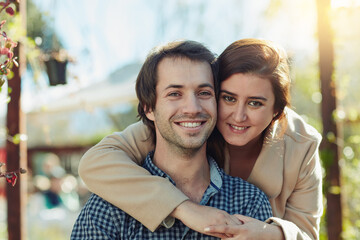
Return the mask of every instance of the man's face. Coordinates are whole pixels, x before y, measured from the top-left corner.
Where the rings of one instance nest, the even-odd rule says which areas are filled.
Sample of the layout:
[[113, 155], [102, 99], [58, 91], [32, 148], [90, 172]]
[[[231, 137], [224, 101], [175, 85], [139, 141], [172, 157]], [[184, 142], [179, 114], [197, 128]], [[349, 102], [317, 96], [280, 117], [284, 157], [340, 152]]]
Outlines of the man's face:
[[156, 131], [156, 142], [157, 146], [163, 144], [168, 146], [175, 147], [179, 150], [187, 150], [198, 149], [204, 146], [215, 125], [217, 117], [216, 102], [214, 87], [213, 76], [210, 65], [205, 62], [192, 61], [186, 58], [165, 58], [158, 64], [157, 73], [158, 80], [156, 88], [156, 100], [155, 109], [147, 113], [147, 117], [154, 122]]

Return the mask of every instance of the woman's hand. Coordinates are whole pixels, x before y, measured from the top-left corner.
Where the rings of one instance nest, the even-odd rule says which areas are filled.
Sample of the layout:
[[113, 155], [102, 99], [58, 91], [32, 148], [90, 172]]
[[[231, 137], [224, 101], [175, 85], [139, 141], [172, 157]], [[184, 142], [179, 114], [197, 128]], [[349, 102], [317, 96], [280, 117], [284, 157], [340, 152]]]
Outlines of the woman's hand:
[[253, 218], [240, 215], [234, 215], [245, 224], [241, 224], [243, 225], [233, 224], [210, 225], [205, 228], [205, 233], [211, 235], [215, 236], [215, 234], [231, 236], [229, 237], [224, 237], [221, 239], [231, 240], [235, 240], [266, 239], [277, 239], [281, 240], [285, 239], [282, 231], [280, 227], [275, 225], [269, 224], [266, 223]]
[[221, 238], [231, 237], [232, 236], [225, 233], [217, 232], [205, 232], [205, 228], [208, 226], [215, 226], [228, 225], [235, 226], [242, 223], [235, 215], [231, 215], [224, 211], [211, 207], [207, 206], [203, 206], [187, 200], [181, 204], [172, 212], [171, 216], [175, 217], [181, 221], [187, 226], [192, 229], [201, 233]]

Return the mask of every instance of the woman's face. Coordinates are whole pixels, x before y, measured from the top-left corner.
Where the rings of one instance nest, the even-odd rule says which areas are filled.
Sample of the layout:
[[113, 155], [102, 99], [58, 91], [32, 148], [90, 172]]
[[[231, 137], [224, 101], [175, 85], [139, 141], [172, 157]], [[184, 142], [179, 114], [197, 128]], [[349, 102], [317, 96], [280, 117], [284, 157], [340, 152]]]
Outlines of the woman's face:
[[253, 74], [248, 74], [236, 73], [221, 83], [221, 87], [218, 108], [218, 116], [217, 127], [227, 143], [236, 146], [244, 146], [250, 143], [255, 143], [260, 140], [261, 134], [271, 122], [274, 116], [274, 108], [275, 98], [270, 80]]

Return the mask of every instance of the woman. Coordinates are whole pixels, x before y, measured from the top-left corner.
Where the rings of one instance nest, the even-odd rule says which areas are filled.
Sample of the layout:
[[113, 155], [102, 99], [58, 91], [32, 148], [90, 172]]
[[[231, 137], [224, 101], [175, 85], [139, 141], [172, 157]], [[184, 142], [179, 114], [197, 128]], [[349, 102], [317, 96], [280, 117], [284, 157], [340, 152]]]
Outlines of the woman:
[[[166, 180], [152, 176], [138, 165], [153, 147], [149, 138], [149, 133], [142, 123], [137, 123], [129, 127], [121, 133], [116, 133], [105, 138], [84, 155], [79, 166], [79, 172], [89, 189], [128, 213], [152, 230], [156, 229], [161, 222], [166, 225], [166, 217], [170, 215], [178, 218], [193, 229], [217, 236], [230, 235], [237, 239], [247, 238], [288, 239], [317, 239], [318, 235], [320, 218], [322, 214], [321, 169], [318, 154], [318, 148], [321, 138], [318, 132], [306, 123], [294, 112], [287, 107], [290, 103], [290, 89], [289, 69], [285, 52], [280, 48], [268, 41], [253, 39], [244, 39], [232, 43], [218, 58], [219, 68], [220, 94], [218, 106], [218, 120], [217, 127], [208, 143], [208, 151], [230, 175], [241, 177], [264, 191], [269, 198], [274, 216], [265, 223], [243, 216], [236, 216], [245, 224], [236, 226], [225, 214], [221, 216], [212, 209], [191, 203], [186, 196]], [[225, 221], [228, 225], [224, 226]]]

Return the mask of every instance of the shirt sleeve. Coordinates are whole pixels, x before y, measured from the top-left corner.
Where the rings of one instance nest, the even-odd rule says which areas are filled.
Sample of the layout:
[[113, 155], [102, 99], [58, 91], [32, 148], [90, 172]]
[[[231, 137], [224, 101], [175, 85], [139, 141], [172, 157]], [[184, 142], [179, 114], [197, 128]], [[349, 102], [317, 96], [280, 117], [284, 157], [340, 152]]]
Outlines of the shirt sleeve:
[[287, 201], [286, 210], [283, 219], [274, 217], [268, 219], [267, 222], [272, 222], [280, 226], [284, 233], [286, 239], [297, 239], [301, 240], [310, 239], [319, 239], [319, 225], [323, 210], [322, 199], [322, 173], [318, 150], [319, 142], [314, 142], [309, 149], [301, 167], [299, 177], [295, 188]]
[[251, 209], [251, 213], [249, 213], [249, 217], [250, 216], [261, 221], [264, 221], [271, 217], [272, 217], [272, 211], [270, 203], [267, 197], [263, 192], [259, 190], [258, 192], [259, 193], [255, 195], [253, 201], [251, 201], [252, 207], [249, 209]]
[[73, 240], [94, 239], [98, 239], [111, 240], [120, 239], [114, 222], [110, 211], [109, 204], [99, 197], [93, 194], [89, 200], [80, 213], [74, 225], [71, 235], [70, 239]]
[[79, 175], [90, 190], [121, 209], [146, 226], [149, 230], [154, 231], [173, 210], [184, 201], [188, 199], [185, 195], [166, 179], [152, 175], [146, 170], [139, 165], [150, 151], [154, 149], [150, 135], [146, 126], [141, 121], [131, 125], [122, 132], [113, 134], [106, 137], [85, 153], [80, 162], [79, 167]]

